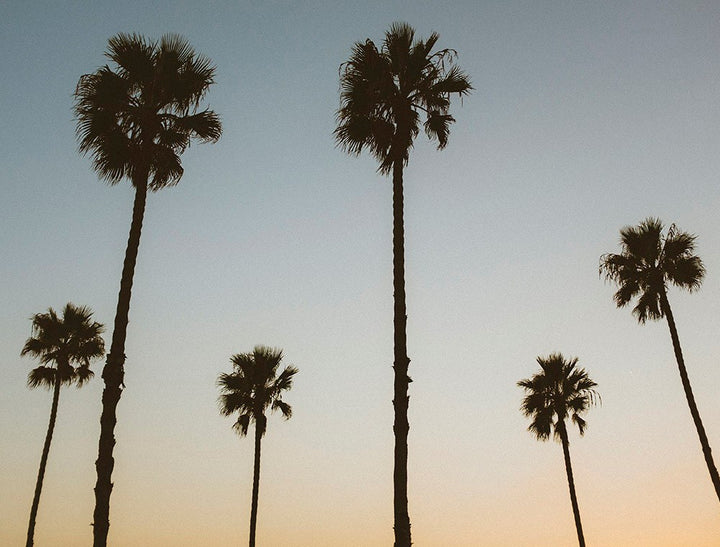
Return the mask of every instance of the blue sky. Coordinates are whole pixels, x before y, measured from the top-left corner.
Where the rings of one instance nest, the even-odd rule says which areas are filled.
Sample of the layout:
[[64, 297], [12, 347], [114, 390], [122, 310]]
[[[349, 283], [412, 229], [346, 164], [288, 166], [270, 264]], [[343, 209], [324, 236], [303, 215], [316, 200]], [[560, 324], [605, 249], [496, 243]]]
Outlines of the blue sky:
[[[107, 38], [120, 31], [153, 37], [178, 32], [217, 64], [217, 80], [205, 102], [221, 116], [225, 132], [217, 145], [194, 145], [183, 155], [184, 176], [179, 185], [149, 196], [130, 313], [126, 389], [120, 404], [110, 539], [118, 545], [222, 545], [246, 535], [252, 475], [252, 441], [237, 438], [217, 412], [215, 378], [229, 367], [229, 356], [260, 343], [281, 347], [300, 371], [288, 401], [295, 407], [292, 421], [271, 420], [264, 448], [258, 540], [269, 545], [376, 545], [389, 543], [392, 533], [392, 385], [391, 188], [370, 157], [347, 157], [332, 141], [338, 98], [338, 70], [356, 40], [380, 40], [392, 21], [408, 21], [421, 37], [437, 30], [440, 47], [454, 48], [476, 91], [451, 110], [456, 119], [447, 149], [439, 153], [420, 135], [405, 175], [409, 355], [411, 359], [410, 514], [417, 545], [520, 545], [571, 545], [574, 533], [560, 446], [533, 441], [518, 410], [522, 394], [514, 382], [535, 372], [535, 357], [555, 351], [578, 357], [599, 385], [604, 405], [589, 412], [587, 435], [573, 438], [571, 448], [587, 542], [600, 545], [712, 545], [720, 532], [717, 507], [680, 384], [665, 323], [638, 326], [628, 310], [614, 309], [611, 287], [597, 278], [598, 257], [617, 248], [619, 229], [653, 214], [695, 234], [709, 274], [699, 294], [670, 293], [698, 404], [712, 445], [720, 451], [719, 354], [720, 188], [720, 7], [709, 3], [370, 2], [363, 4], [296, 2], [51, 3], [9, 2], [0, 6], [0, 117], [2, 246], [5, 295], [0, 327], [3, 380], [0, 399], [0, 488], [17, 494], [0, 502], [0, 542], [17, 544], [23, 536], [50, 405], [50, 394], [24, 387], [31, 360], [18, 357], [33, 314], [69, 301], [93, 307], [99, 321], [112, 324], [133, 199], [129, 183], [109, 187], [97, 179], [88, 160], [77, 153], [72, 107], [77, 79], [103, 64]], [[89, 540], [101, 387], [99, 376], [84, 390], [64, 389], [38, 522], [38, 545], [85, 545]]]

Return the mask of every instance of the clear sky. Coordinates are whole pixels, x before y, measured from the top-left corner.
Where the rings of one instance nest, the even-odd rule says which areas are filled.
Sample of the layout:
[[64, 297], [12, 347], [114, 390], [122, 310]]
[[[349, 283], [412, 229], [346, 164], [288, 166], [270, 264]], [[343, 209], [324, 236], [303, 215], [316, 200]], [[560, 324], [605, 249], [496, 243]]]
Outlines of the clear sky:
[[[592, 546], [720, 546], [720, 513], [686, 404], [665, 322], [639, 326], [628, 310], [615, 310], [611, 287], [597, 277], [599, 255], [617, 251], [620, 228], [653, 215], [698, 235], [698, 251], [709, 273], [698, 294], [670, 293], [693, 387], [716, 460], [720, 460], [720, 10], [718, 2], [164, 2], [8, 2], [0, 3], [0, 198], [3, 299], [0, 327], [0, 545], [23, 544], [52, 394], [24, 387], [27, 373], [36, 363], [18, 355], [30, 331], [30, 315], [71, 302], [92, 307], [99, 321], [112, 324], [132, 207], [131, 185], [106, 186], [77, 152], [72, 107], [77, 78], [103, 65], [107, 39], [119, 31], [154, 37], [177, 32], [217, 64], [217, 81], [205, 101], [222, 117], [225, 132], [217, 145], [193, 145], [183, 156], [185, 175], [178, 186], [149, 196], [135, 277], [127, 345], [126, 388], [119, 406], [110, 541], [115, 546], [219, 546], [246, 542], [252, 478], [252, 438], [240, 439], [217, 411], [217, 375], [230, 369], [229, 356], [261, 344], [279, 347], [300, 371], [286, 401], [293, 405], [293, 419], [271, 418], [263, 447], [258, 530], [259, 545], [310, 547], [391, 545], [392, 538], [392, 368], [391, 186], [370, 157], [348, 157], [333, 143], [339, 68], [356, 40], [380, 40], [392, 21], [408, 21], [422, 37], [438, 31], [440, 47], [454, 48], [476, 91], [451, 109], [456, 119], [447, 149], [439, 153], [420, 134], [406, 171], [406, 258], [411, 369], [409, 503], [414, 543], [419, 546], [571, 546], [576, 540], [560, 444], [534, 441], [518, 408], [523, 393], [514, 383], [536, 371], [535, 357], [557, 351], [577, 357], [599, 386], [603, 405], [590, 410], [585, 438], [572, 433], [570, 447], [586, 539]], [[64, 388], [38, 516], [37, 546], [90, 545], [102, 380], [97, 378], [81, 390]]]

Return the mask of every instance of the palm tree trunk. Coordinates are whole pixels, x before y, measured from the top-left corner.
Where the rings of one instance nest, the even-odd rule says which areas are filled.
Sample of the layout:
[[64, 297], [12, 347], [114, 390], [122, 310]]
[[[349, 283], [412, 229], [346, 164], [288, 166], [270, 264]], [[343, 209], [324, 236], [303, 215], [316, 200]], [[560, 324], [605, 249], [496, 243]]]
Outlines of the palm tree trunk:
[[122, 272], [111, 346], [102, 375], [105, 385], [102, 397], [102, 412], [100, 420], [101, 429], [96, 463], [97, 481], [94, 489], [96, 501], [94, 512], [94, 547], [106, 547], [109, 527], [109, 503], [113, 486], [111, 479], [114, 464], [113, 451], [115, 443], [114, 430], [116, 423], [116, 410], [124, 385], [125, 344], [133, 278], [139, 245], [147, 194], [147, 177], [141, 177], [143, 182], [135, 184], [135, 194], [132, 219]]
[[675, 355], [678, 366], [683, 387], [690, 410], [701, 444], [706, 463], [718, 498], [720, 501], [720, 477], [717, 469], [714, 463], [711, 450], [707, 436], [704, 429], [691, 387], [685, 364], [674, 319], [666, 294], [663, 290], [660, 295], [662, 310], [667, 320], [672, 340]]
[[573, 475], [569, 450], [569, 442], [564, 422], [561, 419], [558, 424], [558, 428], [561, 438], [569, 489], [574, 518], [580, 547], [585, 547], [585, 542], [580, 517], [578, 503], [576, 495]]
[[406, 326], [407, 321], [404, 276], [403, 159], [397, 159], [393, 165], [393, 277], [394, 299], [394, 397], [393, 402], [395, 414], [393, 427], [395, 438], [394, 461], [394, 519], [395, 547], [410, 547], [411, 540], [407, 490], [408, 434], [409, 430], [408, 413], [409, 396], [408, 391], [410, 379], [408, 375], [409, 359], [407, 355]]
[[254, 472], [251, 506], [251, 513], [249, 539], [249, 547], [255, 547], [255, 543], [258, 503], [260, 467], [261, 445], [261, 441], [263, 432], [263, 428], [256, 421], [255, 428]]
[[50, 446], [54, 430], [57, 414], [60, 389], [61, 385], [59, 376], [56, 370], [56, 376], [54, 386], [53, 398], [49, 423], [45, 441], [44, 443], [38, 475], [31, 510], [27, 535], [26, 547], [32, 547], [34, 540], [34, 532], [38, 508]]

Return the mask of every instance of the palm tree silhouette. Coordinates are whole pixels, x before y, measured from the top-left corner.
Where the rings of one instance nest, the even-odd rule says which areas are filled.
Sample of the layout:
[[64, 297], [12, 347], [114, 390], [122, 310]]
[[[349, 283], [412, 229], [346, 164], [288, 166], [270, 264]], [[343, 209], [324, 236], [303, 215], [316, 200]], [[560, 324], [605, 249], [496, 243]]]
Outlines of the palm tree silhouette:
[[40, 360], [41, 365], [29, 372], [27, 383], [30, 388], [43, 387], [54, 390], [48, 429], [43, 448], [30, 516], [26, 543], [28, 547], [33, 545], [35, 524], [48, 456], [56, 420], [61, 386], [75, 383], [79, 389], [94, 375], [89, 367], [91, 360], [104, 356], [104, 342], [101, 335], [104, 330], [103, 324], [91, 321], [92, 311], [86, 307], [77, 307], [68, 302], [63, 310], [60, 318], [52, 307], [45, 313], [35, 314], [32, 318], [32, 335], [25, 343], [21, 352], [21, 356], [29, 355]]
[[106, 65], [80, 78], [75, 93], [75, 110], [80, 153], [92, 155], [94, 171], [112, 185], [127, 177], [135, 188], [132, 220], [122, 272], [111, 346], [102, 375], [105, 384], [102, 399], [101, 430], [97, 462], [96, 503], [94, 513], [94, 546], [106, 546], [109, 526], [109, 502], [112, 489], [113, 451], [115, 440], [116, 409], [124, 384], [125, 344], [132, 285], [148, 189], [155, 191], [176, 184], [183, 174], [180, 156], [194, 138], [202, 142], [216, 142], [221, 134], [221, 124], [217, 115], [209, 109], [198, 111], [200, 103], [214, 79], [215, 68], [208, 59], [197, 54], [185, 39], [176, 35], [164, 35], [159, 42], [151, 42], [138, 35], [118, 34], [110, 39], [106, 56], [116, 65], [115, 70]]
[[424, 129], [429, 138], [437, 140], [439, 149], [443, 149], [448, 141], [450, 125], [455, 121], [449, 113], [450, 95], [454, 93], [462, 97], [472, 89], [468, 78], [453, 62], [457, 52], [447, 49], [431, 52], [439, 37], [435, 32], [426, 40], [415, 40], [413, 28], [404, 22], [392, 24], [379, 48], [370, 40], [355, 43], [349, 60], [340, 69], [341, 103], [337, 115], [338, 125], [334, 133], [336, 141], [346, 152], [357, 156], [366, 147], [378, 161], [380, 174], [392, 173], [393, 189], [394, 386], [394, 426], [395, 442], [394, 465], [394, 517], [395, 545], [406, 547], [411, 544], [407, 491], [408, 388], [409, 384], [406, 333], [406, 301], [404, 281], [403, 168], [408, 162], [410, 149], [419, 131], [421, 113], [425, 116]]
[[720, 501], [720, 479], [694, 397], [684, 361], [674, 318], [667, 296], [667, 286], [671, 284], [692, 292], [700, 288], [706, 270], [700, 258], [694, 254], [696, 236], [681, 231], [673, 224], [664, 235], [663, 224], [658, 218], [647, 218], [637, 226], [629, 226], [621, 229], [621, 254], [604, 254], [600, 259], [600, 274], [619, 285], [614, 297], [617, 307], [623, 307], [638, 297], [633, 312], [641, 325], [650, 320], [667, 319], [675, 355], [684, 391], [700, 441], [707, 466], [717, 495]]
[[255, 424], [254, 468], [249, 538], [249, 547], [255, 547], [260, 468], [261, 440], [266, 431], [267, 421], [265, 412], [269, 407], [271, 411], [279, 410], [285, 419], [289, 419], [292, 414], [291, 406], [282, 400], [283, 392], [291, 389], [294, 376], [299, 370], [293, 366], [287, 366], [278, 376], [278, 369], [283, 357], [282, 351], [262, 346], [256, 346], [252, 352], [232, 355], [231, 360], [234, 372], [221, 374], [218, 379], [221, 394], [219, 400], [221, 415], [228, 416], [236, 412], [240, 414], [233, 426], [240, 436], [247, 435], [251, 421]]
[[530, 378], [519, 381], [517, 385], [525, 389], [526, 395], [522, 402], [521, 411], [533, 420], [527, 429], [540, 440], [548, 440], [552, 431], [556, 439], [560, 440], [562, 444], [572, 507], [580, 547], [584, 547], [585, 543], [576, 494], [570, 457], [568, 435], [565, 421], [568, 417], [576, 424], [582, 436], [586, 427], [586, 421], [580, 416], [593, 404], [598, 396], [594, 389], [597, 384], [590, 378], [585, 370], [576, 368], [578, 358], [567, 360], [558, 352], [545, 358], [537, 357], [537, 361], [542, 370]]

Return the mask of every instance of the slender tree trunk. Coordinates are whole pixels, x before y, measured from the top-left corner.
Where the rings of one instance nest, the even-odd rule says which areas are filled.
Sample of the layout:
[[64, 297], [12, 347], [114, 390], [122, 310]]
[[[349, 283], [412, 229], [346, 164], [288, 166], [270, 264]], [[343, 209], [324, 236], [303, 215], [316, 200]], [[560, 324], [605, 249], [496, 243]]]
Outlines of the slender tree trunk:
[[57, 414], [59, 399], [60, 388], [61, 386], [59, 376], [56, 370], [56, 376], [54, 386], [53, 398], [49, 423], [45, 441], [44, 443], [36, 485], [31, 510], [27, 535], [26, 547], [32, 547], [34, 540], [34, 532], [38, 508], [50, 446], [54, 430]]
[[260, 468], [261, 444], [263, 429], [256, 421], [255, 428], [254, 466], [253, 484], [251, 506], [250, 530], [249, 535], [249, 547], [255, 547], [256, 528], [258, 507], [259, 484]]
[[665, 291], [660, 294], [662, 310], [667, 320], [672, 340], [675, 355], [683, 387], [690, 410], [701, 444], [704, 456], [716, 494], [720, 501], [720, 476], [713, 460], [711, 449], [700, 416], [694, 397], [688, 376], [673, 315]]
[[114, 430], [116, 423], [116, 410], [124, 385], [125, 345], [132, 286], [143, 221], [147, 192], [147, 177], [145, 176], [142, 183], [135, 184], [135, 194], [132, 219], [122, 273], [111, 346], [102, 375], [105, 385], [102, 397], [102, 412], [100, 420], [101, 429], [96, 463], [97, 481], [94, 489], [96, 501], [94, 512], [94, 547], [106, 547], [109, 528], [109, 503], [113, 486], [111, 479], [114, 464], [113, 451], [115, 443]]
[[569, 489], [574, 518], [580, 547], [585, 547], [585, 542], [581, 522], [572, 469], [569, 448], [569, 442], [567, 433], [564, 422], [560, 421], [558, 425], [558, 430], [560, 433], [562, 444]]
[[393, 402], [395, 414], [393, 428], [395, 436], [394, 463], [394, 519], [395, 547], [409, 547], [411, 543], [407, 488], [408, 438], [409, 427], [408, 416], [408, 407], [409, 401], [408, 390], [410, 379], [408, 375], [409, 361], [407, 354], [406, 327], [407, 320], [404, 276], [403, 161], [399, 159], [393, 163], [393, 277], [394, 299], [394, 397]]

